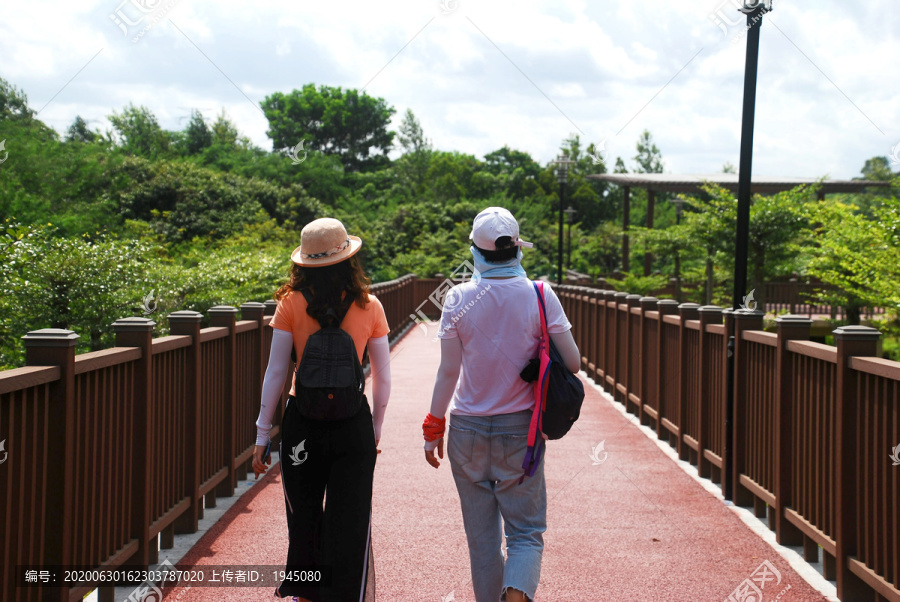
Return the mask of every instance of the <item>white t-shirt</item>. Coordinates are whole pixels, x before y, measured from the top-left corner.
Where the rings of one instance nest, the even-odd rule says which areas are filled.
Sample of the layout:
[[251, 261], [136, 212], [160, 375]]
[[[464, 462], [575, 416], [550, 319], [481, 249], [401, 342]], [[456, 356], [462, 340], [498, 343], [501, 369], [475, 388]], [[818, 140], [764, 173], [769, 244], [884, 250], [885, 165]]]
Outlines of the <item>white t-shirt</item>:
[[[531, 409], [534, 404], [532, 384], [521, 379], [519, 375], [522, 370], [535, 355], [542, 334], [537, 294], [531, 281], [523, 276], [507, 279], [482, 278], [479, 283], [471, 281], [453, 287], [445, 298], [438, 335], [440, 339], [460, 338], [462, 346], [462, 370], [453, 395], [450, 412], [465, 415], [499, 415]], [[548, 333], [566, 332], [571, 326], [555, 293], [546, 283], [544, 289]]]

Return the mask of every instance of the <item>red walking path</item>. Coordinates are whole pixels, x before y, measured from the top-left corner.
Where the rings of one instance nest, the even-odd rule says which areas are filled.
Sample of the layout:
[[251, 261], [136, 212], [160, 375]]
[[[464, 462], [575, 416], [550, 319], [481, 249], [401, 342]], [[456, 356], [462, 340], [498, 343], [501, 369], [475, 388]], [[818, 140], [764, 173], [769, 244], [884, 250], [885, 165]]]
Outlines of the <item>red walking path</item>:
[[[594, 387], [589, 385], [581, 419], [565, 438], [550, 443], [545, 466], [548, 497], [548, 523], [538, 601], [724, 601], [767, 560], [780, 575], [768, 572], [762, 599], [735, 597], [739, 600], [803, 602], [828, 599], [814, 589], [772, 548], [739, 519], [736, 513], [695, 481]], [[456, 489], [447, 460], [436, 470], [425, 463], [422, 448], [421, 421], [427, 411], [440, 353], [433, 324], [427, 335], [419, 328], [411, 330], [392, 350], [392, 393], [375, 474], [373, 509], [373, 539], [377, 602], [473, 602], [467, 549]], [[178, 567], [210, 565], [279, 565], [285, 558], [287, 543], [281, 476], [271, 469], [264, 482], [244, 495], [186, 555]], [[166, 590], [166, 601], [245, 600], [273, 600], [273, 588], [177, 588]], [[602, 440], [605, 449], [595, 454], [591, 453]]]

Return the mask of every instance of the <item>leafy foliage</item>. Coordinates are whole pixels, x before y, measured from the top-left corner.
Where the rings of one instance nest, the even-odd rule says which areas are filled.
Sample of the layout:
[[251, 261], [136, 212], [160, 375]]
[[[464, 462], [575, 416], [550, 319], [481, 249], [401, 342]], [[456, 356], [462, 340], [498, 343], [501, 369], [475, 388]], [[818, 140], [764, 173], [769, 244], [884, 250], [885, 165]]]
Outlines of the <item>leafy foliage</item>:
[[293, 147], [301, 141], [308, 142], [307, 148], [339, 156], [346, 167], [351, 170], [369, 169], [388, 164], [387, 153], [392, 145], [394, 133], [388, 130], [390, 119], [395, 110], [382, 99], [369, 96], [352, 89], [344, 91], [339, 87], [320, 86], [317, 90], [313, 84], [307, 84], [300, 90], [294, 90], [289, 94], [277, 92], [269, 96], [261, 103], [269, 124], [268, 135], [272, 138], [274, 148], [280, 150]]
[[[481, 157], [434, 147], [411, 109], [406, 111], [396, 134], [388, 129], [395, 108], [360, 91], [308, 84], [290, 93], [273, 92], [263, 103], [274, 151], [257, 148], [222, 111], [211, 121], [194, 109], [183, 130], [167, 131], [148, 108], [131, 105], [109, 115], [112, 131], [100, 133], [78, 115], [62, 136], [36, 118], [24, 93], [0, 78], [0, 137], [9, 155], [0, 167], [0, 367], [22, 364], [21, 336], [27, 331], [52, 326], [69, 327], [82, 335], [80, 350], [103, 348], [114, 341], [109, 325], [118, 318], [145, 313], [144, 299], [153, 300], [158, 331], [165, 333], [167, 313], [182, 308], [204, 312], [213, 305], [266, 300], [287, 277], [302, 226], [318, 216], [335, 216], [364, 241], [360, 256], [372, 280], [381, 281], [412, 272], [424, 277], [450, 273], [469, 256], [471, 221], [483, 207], [505, 206], [517, 216], [522, 237], [536, 244], [524, 252], [523, 266], [531, 277], [555, 277], [560, 209], [574, 209], [564, 228], [565, 263], [570, 269], [614, 282], [628, 292], [651, 293], [666, 284], [678, 259], [689, 299], [730, 305], [736, 202], [728, 191], [709, 186], [698, 198], [684, 198], [684, 215], [677, 226], [674, 205], [657, 198], [654, 229], [631, 227], [633, 253], [653, 252], [659, 273], [646, 277], [628, 273], [610, 280], [621, 268], [623, 190], [589, 176], [630, 169], [621, 157], [607, 157], [602, 148], [575, 135], [561, 141], [560, 153], [574, 162], [561, 186], [554, 163], [540, 164], [524, 151], [504, 146]], [[817, 202], [814, 187], [754, 198], [751, 210], [750, 286], [797, 272], [835, 287], [830, 300], [849, 308], [875, 304], [890, 308], [885, 327], [896, 323], [900, 219], [900, 179], [891, 173], [887, 159], [875, 157], [867, 162], [862, 176], [873, 181], [894, 178], [894, 186]], [[662, 172], [662, 154], [646, 130], [636, 142], [635, 171]], [[631, 224], [645, 224], [648, 206], [645, 192], [632, 191]], [[303, 140], [305, 160], [298, 162], [283, 152]], [[402, 151], [397, 159], [387, 157], [396, 137]]]

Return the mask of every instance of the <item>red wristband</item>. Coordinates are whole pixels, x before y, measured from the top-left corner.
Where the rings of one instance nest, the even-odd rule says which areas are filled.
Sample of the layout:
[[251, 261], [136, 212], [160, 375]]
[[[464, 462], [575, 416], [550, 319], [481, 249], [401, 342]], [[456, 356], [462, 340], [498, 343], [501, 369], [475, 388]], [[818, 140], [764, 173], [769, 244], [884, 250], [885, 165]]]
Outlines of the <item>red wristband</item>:
[[446, 419], [444, 418], [438, 418], [429, 413], [428, 413], [423, 423], [423, 432], [425, 441], [430, 442], [437, 441], [443, 437], [445, 429]]

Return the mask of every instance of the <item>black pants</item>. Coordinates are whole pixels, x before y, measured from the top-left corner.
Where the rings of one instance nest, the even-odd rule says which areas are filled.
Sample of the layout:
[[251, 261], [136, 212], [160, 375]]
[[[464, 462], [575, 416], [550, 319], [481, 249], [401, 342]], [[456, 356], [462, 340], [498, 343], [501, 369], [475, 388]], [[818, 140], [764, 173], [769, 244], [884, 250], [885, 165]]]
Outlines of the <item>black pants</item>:
[[371, 553], [371, 500], [376, 451], [372, 416], [367, 401], [354, 417], [339, 421], [316, 421], [301, 416], [297, 410], [297, 404], [289, 400], [282, 422], [281, 467], [285, 495], [289, 538], [286, 571], [322, 570], [323, 577], [330, 576], [330, 583], [317, 584], [309, 579], [309, 573], [299, 579], [285, 579], [275, 595], [304, 597], [314, 602], [357, 602], [374, 599], [374, 576]]

